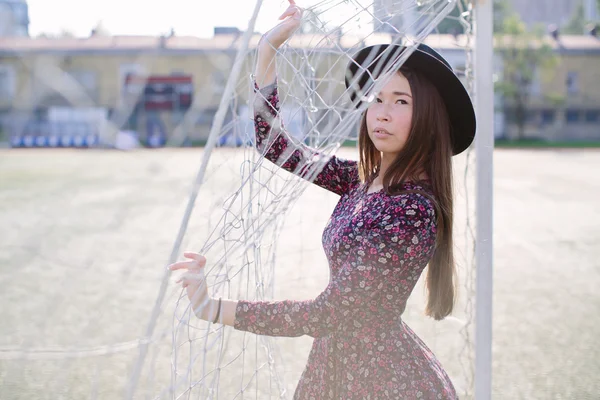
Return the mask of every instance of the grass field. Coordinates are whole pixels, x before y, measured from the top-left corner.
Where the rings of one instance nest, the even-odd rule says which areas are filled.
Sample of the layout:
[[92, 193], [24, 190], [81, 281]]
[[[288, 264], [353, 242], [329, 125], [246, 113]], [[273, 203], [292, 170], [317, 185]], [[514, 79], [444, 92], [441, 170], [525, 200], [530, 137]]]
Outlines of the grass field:
[[[152, 151], [0, 150], [0, 399], [122, 399], [138, 356], [138, 340], [143, 337], [202, 156], [202, 149], [169, 149]], [[595, 342], [600, 335], [600, 178], [600, 150], [519, 150], [503, 149], [495, 151], [494, 207], [493, 399], [597, 399], [600, 395], [600, 351]], [[195, 340], [177, 342], [177, 360], [173, 355], [173, 322], [179, 292], [171, 279], [135, 398], [172, 398], [168, 391], [173, 362], [183, 373], [192, 362], [192, 376], [183, 377], [184, 384], [198, 379], [219, 352], [224, 355], [216, 398], [276, 398], [277, 384], [267, 378], [263, 345], [277, 346], [276, 364], [284, 374], [284, 398], [291, 398], [310, 348], [312, 338], [280, 338], [268, 343], [255, 336], [227, 329], [221, 337], [221, 351], [211, 350], [198, 333], [186, 334]], [[328, 271], [320, 241], [322, 230], [337, 201], [337, 196], [310, 186], [289, 211], [277, 239], [274, 298], [313, 298], [327, 285]], [[244, 152], [239, 149], [218, 149], [213, 155], [182, 248], [198, 250], [205, 242], [223, 214], [223, 201], [237, 188]], [[455, 318], [436, 323], [423, 317], [422, 286], [417, 286], [404, 317], [441, 359], [459, 389], [467, 386], [469, 373], [463, 370], [465, 338], [460, 331], [472, 298], [463, 287]], [[468, 169], [469, 195], [465, 195], [465, 158], [457, 160], [456, 241], [461, 277], [469, 276], [470, 249], [465, 216], [473, 216], [474, 209], [466, 210], [465, 199], [473, 197], [472, 169]], [[257, 379], [239, 394], [259, 365]], [[198, 388], [191, 398], [206, 398], [208, 392]], [[353, 149], [341, 148], [340, 155], [354, 158]], [[219, 254], [219, 244], [210, 251]]]

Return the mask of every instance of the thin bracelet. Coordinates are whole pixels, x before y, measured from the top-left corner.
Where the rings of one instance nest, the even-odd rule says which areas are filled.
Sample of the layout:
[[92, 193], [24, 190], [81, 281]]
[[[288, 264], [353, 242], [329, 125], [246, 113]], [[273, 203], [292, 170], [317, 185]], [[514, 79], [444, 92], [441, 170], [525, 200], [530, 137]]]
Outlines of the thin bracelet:
[[220, 315], [221, 307], [221, 302], [222, 298], [220, 297], [218, 302], [218, 306], [217, 313], [213, 322], [215, 324], [217, 323]]

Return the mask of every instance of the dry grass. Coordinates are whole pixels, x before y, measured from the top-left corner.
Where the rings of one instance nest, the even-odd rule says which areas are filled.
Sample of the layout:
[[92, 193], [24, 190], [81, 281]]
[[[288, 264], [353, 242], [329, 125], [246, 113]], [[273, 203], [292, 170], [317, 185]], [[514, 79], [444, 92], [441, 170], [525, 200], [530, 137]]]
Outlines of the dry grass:
[[[202, 154], [201, 149], [122, 152], [59, 150], [0, 151], [0, 389], [1, 399], [122, 399], [138, 354], [136, 340], [143, 337]], [[495, 153], [494, 234], [494, 310], [493, 371], [494, 399], [593, 399], [600, 391], [600, 351], [594, 342], [600, 335], [600, 246], [600, 179], [600, 151], [534, 151], [500, 150]], [[172, 361], [185, 373], [190, 350], [195, 357], [192, 382], [209, 369], [216, 354], [223, 354], [218, 398], [229, 399], [249, 380], [257, 364], [265, 361], [261, 338], [226, 329], [222, 352], [207, 350], [196, 329], [189, 334], [194, 342], [178, 341], [177, 353], [172, 351], [173, 316], [179, 292], [171, 283], [158, 321], [156, 342], [151, 345], [137, 393], [139, 398], [168, 398]], [[308, 187], [286, 218], [277, 242], [274, 298], [308, 298], [316, 296], [326, 285], [328, 272], [320, 241], [322, 230], [338, 198], [316, 187]], [[236, 188], [243, 151], [222, 148], [215, 153], [182, 247], [199, 250], [222, 214], [222, 200]], [[437, 323], [422, 317], [423, 299], [420, 285], [413, 295], [405, 316], [409, 323], [436, 352], [460, 388], [468, 379], [460, 364], [465, 340], [460, 330], [467, 298], [464, 288], [455, 319]], [[279, 348], [277, 363], [285, 374], [286, 398], [290, 398], [308, 355], [311, 338], [281, 338], [268, 343]], [[463, 277], [471, 253], [465, 242], [466, 214], [463, 175], [465, 159], [457, 159], [457, 233], [458, 259]], [[276, 383], [269, 381], [265, 366], [245, 393], [245, 398], [276, 398]], [[206, 398], [208, 392], [196, 387], [193, 398]], [[340, 150], [351, 158], [350, 149]]]

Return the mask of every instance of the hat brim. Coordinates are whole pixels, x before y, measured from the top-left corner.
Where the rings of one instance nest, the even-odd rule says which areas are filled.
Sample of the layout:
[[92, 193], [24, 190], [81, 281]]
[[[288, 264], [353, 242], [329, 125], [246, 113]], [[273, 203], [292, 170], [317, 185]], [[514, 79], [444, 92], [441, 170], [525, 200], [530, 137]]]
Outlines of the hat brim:
[[[462, 83], [444, 59], [436, 52], [426, 45], [419, 45], [406, 60], [403, 65], [420, 72], [436, 87], [445, 104], [450, 123], [453, 156], [459, 154], [470, 146], [474, 139], [476, 130], [476, 120], [474, 108], [470, 97]], [[357, 108], [363, 103], [361, 92], [370, 81], [372, 85], [371, 74], [382, 69], [382, 63], [387, 64], [396, 59], [407, 48], [399, 45], [376, 45], [364, 48], [357, 52], [348, 65], [345, 82], [353, 103]], [[366, 61], [370, 64], [365, 66]]]

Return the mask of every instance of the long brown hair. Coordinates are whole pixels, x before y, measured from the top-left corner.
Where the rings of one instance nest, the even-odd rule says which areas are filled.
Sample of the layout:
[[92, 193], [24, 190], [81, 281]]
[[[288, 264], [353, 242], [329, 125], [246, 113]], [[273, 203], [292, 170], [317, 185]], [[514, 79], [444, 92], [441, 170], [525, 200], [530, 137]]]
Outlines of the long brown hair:
[[[428, 266], [426, 286], [428, 293], [428, 301], [425, 313], [438, 321], [451, 313], [455, 302], [456, 283], [452, 233], [453, 221], [453, 193], [451, 157], [452, 149], [449, 120], [445, 105], [437, 89], [430, 81], [417, 71], [402, 67], [400, 71], [407, 79], [411, 88], [413, 101], [412, 122], [411, 130], [404, 146], [383, 177], [382, 181], [385, 192], [391, 195], [402, 193], [402, 184], [407, 181], [418, 181], [419, 173], [425, 172], [430, 180], [434, 198], [426, 194], [435, 205], [437, 220], [437, 232], [434, 252]], [[359, 149], [360, 153], [359, 170], [362, 181], [370, 185], [378, 174], [381, 160], [381, 155], [369, 137], [367, 129], [365, 112], [362, 118], [359, 131]]]

